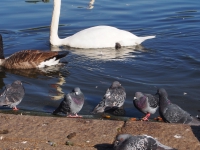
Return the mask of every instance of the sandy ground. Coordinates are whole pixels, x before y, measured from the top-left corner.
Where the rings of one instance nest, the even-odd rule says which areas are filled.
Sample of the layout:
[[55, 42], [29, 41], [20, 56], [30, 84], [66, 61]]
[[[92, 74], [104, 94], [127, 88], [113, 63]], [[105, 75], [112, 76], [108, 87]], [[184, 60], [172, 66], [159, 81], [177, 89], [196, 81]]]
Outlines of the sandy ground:
[[6, 114], [0, 113], [0, 150], [30, 150], [35, 149], [40, 150], [49, 150], [53, 149], [57, 150], [111, 150], [113, 149], [112, 144], [116, 135], [120, 133], [128, 133], [134, 135], [138, 135], [145, 134], [150, 135], [157, 138], [160, 142], [171, 147], [181, 150], [200, 150], [200, 127], [191, 127], [187, 125], [175, 124], [162, 123], [158, 122], [124, 121], [105, 120], [89, 119], [85, 119], [58, 117], [34, 116], [24, 115]]

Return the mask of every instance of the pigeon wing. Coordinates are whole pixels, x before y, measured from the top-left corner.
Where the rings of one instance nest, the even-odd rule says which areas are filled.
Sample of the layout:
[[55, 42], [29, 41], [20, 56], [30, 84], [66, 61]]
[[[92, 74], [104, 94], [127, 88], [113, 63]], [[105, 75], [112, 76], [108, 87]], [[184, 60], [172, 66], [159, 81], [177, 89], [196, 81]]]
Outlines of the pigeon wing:
[[146, 94], [144, 95], [148, 97], [148, 100], [150, 107], [154, 108], [158, 107], [158, 104], [159, 98], [150, 94]]
[[53, 113], [53, 114], [57, 114], [57, 113], [61, 112], [65, 114], [68, 114], [66, 113], [70, 112], [70, 101], [67, 99], [69, 99], [69, 95], [67, 95], [69, 94], [65, 95], [63, 100], [58, 107]]
[[167, 121], [171, 123], [184, 123], [187, 119], [188, 118], [189, 120], [188, 116], [187, 112], [186, 112], [177, 105], [175, 104], [170, 103], [172, 104], [170, 104], [165, 108], [163, 112], [163, 116], [166, 120]]
[[118, 87], [120, 88], [109, 89], [105, 92], [107, 93], [105, 94], [103, 99], [105, 99], [105, 106], [110, 107], [121, 107], [123, 104], [125, 100], [126, 96], [126, 95], [125, 91], [123, 87]]

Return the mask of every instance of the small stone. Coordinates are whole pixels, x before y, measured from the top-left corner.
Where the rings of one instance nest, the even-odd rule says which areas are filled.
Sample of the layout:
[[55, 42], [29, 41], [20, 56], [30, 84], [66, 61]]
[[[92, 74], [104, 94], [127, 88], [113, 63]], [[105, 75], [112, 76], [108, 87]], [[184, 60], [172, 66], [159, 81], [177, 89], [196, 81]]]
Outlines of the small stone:
[[56, 143], [54, 142], [48, 141], [47, 143], [52, 146], [56, 146]]
[[23, 141], [20, 143], [26, 144], [27, 142], [28, 141]]
[[176, 138], [182, 138], [182, 136], [178, 135], [173, 136]]
[[7, 130], [2, 130], [1, 129], [0, 134], [6, 134], [10, 132]]
[[76, 136], [76, 132], [72, 132], [74, 133], [70, 133], [67, 137], [69, 139], [71, 139]]
[[74, 146], [74, 143], [70, 141], [66, 141], [66, 143], [65, 144], [69, 146]]
[[3, 140], [4, 137], [2, 136], [0, 136], [0, 140]]

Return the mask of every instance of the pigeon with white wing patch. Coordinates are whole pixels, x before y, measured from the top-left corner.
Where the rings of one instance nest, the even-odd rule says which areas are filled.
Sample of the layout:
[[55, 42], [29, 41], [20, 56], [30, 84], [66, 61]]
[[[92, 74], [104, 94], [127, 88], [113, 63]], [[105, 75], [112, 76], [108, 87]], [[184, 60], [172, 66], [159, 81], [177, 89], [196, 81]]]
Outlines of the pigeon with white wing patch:
[[129, 134], [121, 134], [117, 135], [115, 140], [114, 143], [114, 150], [177, 150], [175, 149], [174, 149], [165, 145], [161, 144], [159, 141], [152, 137], [147, 135], [139, 135], [133, 136]]
[[94, 108], [93, 113], [101, 113], [105, 111], [106, 110], [114, 108], [118, 108], [122, 107], [125, 101], [126, 95], [126, 93], [124, 87], [122, 86], [121, 85], [118, 81], [114, 81], [112, 84], [107, 90], [103, 98], [98, 105]]

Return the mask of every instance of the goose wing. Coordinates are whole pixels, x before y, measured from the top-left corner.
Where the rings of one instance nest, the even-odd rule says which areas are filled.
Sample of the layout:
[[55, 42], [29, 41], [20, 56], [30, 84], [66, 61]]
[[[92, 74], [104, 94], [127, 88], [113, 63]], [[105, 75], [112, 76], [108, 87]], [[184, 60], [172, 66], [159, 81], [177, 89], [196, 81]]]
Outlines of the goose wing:
[[37, 50], [22, 50], [24, 51], [20, 51], [12, 55], [8, 58], [5, 61], [3, 65], [5, 68], [12, 69], [25, 69], [38, 68], [39, 65], [44, 62], [52, 59], [60, 61], [58, 60], [68, 54], [68, 52], [61, 54], [60, 53], [55, 51], [56, 52], [48, 51], [48, 52]]

